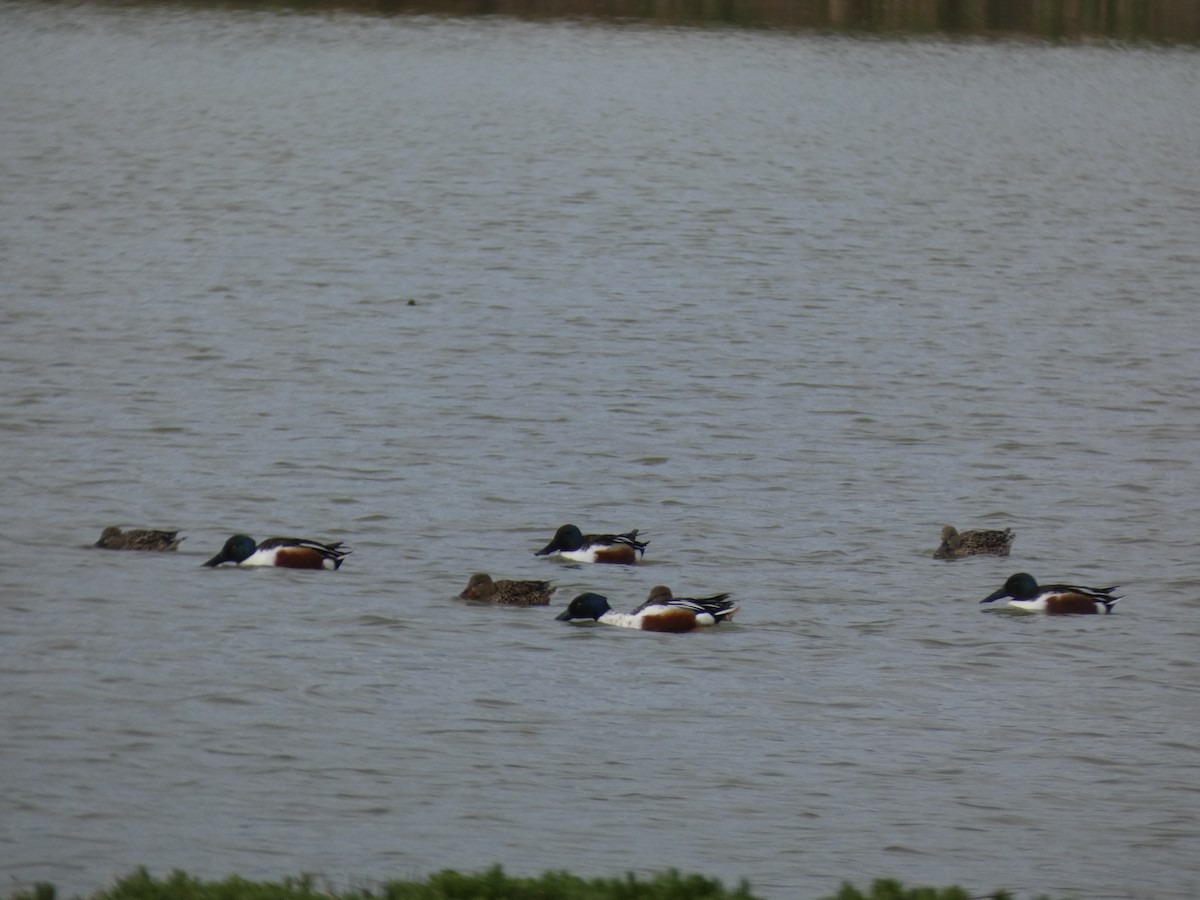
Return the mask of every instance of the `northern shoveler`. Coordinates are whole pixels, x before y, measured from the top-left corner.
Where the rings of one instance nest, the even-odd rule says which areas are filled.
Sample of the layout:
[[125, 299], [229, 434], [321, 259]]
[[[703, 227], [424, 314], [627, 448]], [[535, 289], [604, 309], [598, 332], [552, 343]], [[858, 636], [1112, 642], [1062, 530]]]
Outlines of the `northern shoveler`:
[[551, 597], [556, 589], [549, 581], [536, 581], [494, 580], [486, 573], [477, 573], [471, 576], [467, 588], [459, 595], [460, 599], [493, 602], [499, 604], [519, 606], [535, 606], [548, 605]]
[[567, 524], [559, 528], [548, 545], [535, 553], [536, 557], [558, 553], [562, 558], [578, 562], [622, 564], [635, 564], [649, 542], [636, 541], [638, 530], [616, 535], [584, 535], [575, 525]]
[[680, 633], [692, 631], [700, 627], [710, 626], [732, 618], [739, 608], [725, 593], [702, 599], [674, 598], [668, 588], [660, 586], [653, 589], [648, 600], [629, 614], [612, 611], [606, 597], [593, 593], [584, 593], [573, 599], [566, 609], [555, 618], [559, 621], [578, 623], [590, 622], [660, 632]]
[[969, 556], [986, 554], [1002, 556], [1008, 556], [1015, 536], [1011, 529], [998, 530], [976, 529], [959, 533], [952, 525], [946, 525], [942, 530], [941, 543], [933, 558], [942, 559], [955, 559]]
[[108, 526], [103, 531], [101, 536], [94, 546], [100, 548], [118, 550], [175, 551], [184, 538], [177, 537], [179, 531], [172, 531], [145, 529], [132, 529], [124, 532], [117, 526]]
[[982, 604], [1005, 598], [1010, 598], [1007, 606], [1031, 612], [1044, 612], [1048, 614], [1084, 614], [1111, 613], [1113, 605], [1122, 598], [1111, 595], [1118, 585], [1102, 588], [1092, 588], [1059, 584], [1039, 586], [1033, 576], [1026, 573], [1018, 573], [1008, 578], [1003, 587], [983, 599]]
[[224, 563], [232, 563], [242, 566], [270, 566], [303, 569], [338, 569], [349, 550], [341, 549], [342, 542], [326, 544], [304, 539], [274, 537], [256, 544], [252, 537], [239, 534], [230, 537], [217, 555], [202, 565], [210, 567], [215, 567]]

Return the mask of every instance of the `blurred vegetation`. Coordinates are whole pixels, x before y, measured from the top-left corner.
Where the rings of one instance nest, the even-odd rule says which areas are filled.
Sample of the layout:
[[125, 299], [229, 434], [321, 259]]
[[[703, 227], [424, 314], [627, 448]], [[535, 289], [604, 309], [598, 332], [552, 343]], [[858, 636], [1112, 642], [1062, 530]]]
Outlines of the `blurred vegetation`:
[[[481, 874], [463, 874], [447, 869], [419, 882], [388, 881], [374, 888], [335, 890], [309, 875], [272, 882], [257, 882], [233, 876], [220, 881], [205, 881], [177, 870], [162, 880], [152, 877], [144, 867], [91, 896], [89, 900], [758, 900], [745, 881], [730, 891], [715, 879], [669, 870], [645, 880], [635, 877], [586, 879], [564, 872], [548, 872], [533, 878], [506, 875], [499, 865]], [[1008, 893], [972, 894], [961, 888], [906, 887], [893, 880], [877, 880], [866, 893], [846, 884], [834, 895], [822, 900], [1012, 900]], [[59, 900], [53, 884], [40, 883], [13, 891], [9, 900]]]

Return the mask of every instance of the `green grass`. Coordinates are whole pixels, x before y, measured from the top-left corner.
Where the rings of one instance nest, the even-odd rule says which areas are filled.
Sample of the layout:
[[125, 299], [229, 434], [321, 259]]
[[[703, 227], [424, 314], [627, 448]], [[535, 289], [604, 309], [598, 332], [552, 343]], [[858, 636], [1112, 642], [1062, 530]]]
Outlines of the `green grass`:
[[[88, 900], [760, 900], [745, 881], [730, 891], [715, 879], [669, 870], [644, 880], [636, 877], [585, 879], [566, 872], [547, 872], [537, 877], [509, 876], [498, 866], [481, 873], [466, 875], [449, 869], [432, 875], [422, 881], [390, 881], [373, 888], [335, 890], [319, 884], [309, 875], [272, 882], [257, 882], [233, 876], [221, 881], [204, 881], [177, 870], [163, 880], [152, 877], [144, 867], [91, 896]], [[878, 880], [865, 892], [845, 883], [836, 894], [819, 900], [1012, 900], [1004, 891], [987, 894], [972, 894], [961, 888], [906, 887], [893, 880]], [[46, 882], [11, 892], [9, 900], [58, 900], [55, 886]]]

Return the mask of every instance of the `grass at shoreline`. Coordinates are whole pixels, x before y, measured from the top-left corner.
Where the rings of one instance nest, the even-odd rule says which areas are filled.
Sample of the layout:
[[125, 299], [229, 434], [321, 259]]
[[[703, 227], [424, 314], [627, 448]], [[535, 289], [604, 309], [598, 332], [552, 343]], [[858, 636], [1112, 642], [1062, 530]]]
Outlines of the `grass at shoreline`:
[[[548, 872], [536, 877], [509, 876], [498, 866], [480, 873], [466, 874], [446, 869], [420, 881], [387, 881], [374, 888], [335, 889], [321, 885], [310, 875], [270, 882], [257, 882], [233, 876], [220, 881], [206, 881], [179, 871], [159, 880], [143, 868], [88, 896], [90, 900], [759, 900], [745, 880], [731, 890], [713, 878], [669, 870], [645, 879], [636, 877], [586, 879], [566, 872]], [[864, 892], [847, 883], [835, 894], [818, 900], [1013, 900], [1005, 890], [987, 894], [971, 893], [960, 887], [905, 887], [895, 880], [877, 880]], [[17, 889], [9, 894], [9, 900], [61, 900], [53, 884], [43, 882]]]

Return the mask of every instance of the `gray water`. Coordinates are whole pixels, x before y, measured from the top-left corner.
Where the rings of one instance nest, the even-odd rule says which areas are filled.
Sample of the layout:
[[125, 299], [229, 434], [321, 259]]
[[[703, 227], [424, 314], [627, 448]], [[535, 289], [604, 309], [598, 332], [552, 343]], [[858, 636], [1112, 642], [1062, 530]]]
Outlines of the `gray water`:
[[[812, 897], [874, 878], [1096, 898], [1184, 898], [1200, 894], [1200, 636], [1197, 296], [1200, 255], [1200, 57], [1194, 49], [837, 37], [750, 31], [16, 3], [0, 6], [0, 359], [4, 563], [0, 564], [0, 866], [7, 888], [43, 879], [86, 892], [134, 869], [271, 878], [310, 872], [344, 887], [451, 868], [614, 875], [676, 867], [751, 885], [771, 900]], [[732, 591], [744, 607], [735, 625], [685, 637], [563, 625], [552, 615], [585, 588], [628, 610], [658, 582], [684, 594]], [[355, 551], [337, 574], [201, 568], [231, 532], [344, 540]], [[1124, 590], [1114, 616], [1051, 618], [990, 613], [977, 602], [1015, 572]], [[639, 528], [651, 542], [642, 567], [571, 567], [531, 555], [566, 521], [595, 532]], [[454, 600], [473, 571], [559, 582], [551, 610], [472, 607]], [[1012, 558], [930, 559], [943, 523], [1015, 529]], [[179, 554], [107, 553], [88, 546], [109, 523], [185, 529]]]

